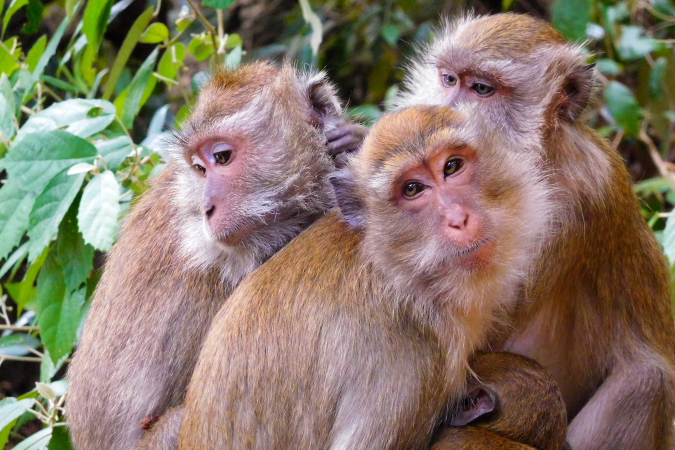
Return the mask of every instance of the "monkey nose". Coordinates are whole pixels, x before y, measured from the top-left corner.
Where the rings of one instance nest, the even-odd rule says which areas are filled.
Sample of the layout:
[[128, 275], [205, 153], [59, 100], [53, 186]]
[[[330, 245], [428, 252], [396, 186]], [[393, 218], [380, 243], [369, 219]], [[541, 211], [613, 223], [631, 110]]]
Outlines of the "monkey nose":
[[204, 204], [204, 214], [208, 220], [209, 219], [210, 219], [213, 214], [215, 210], [215, 205], [211, 203], [206, 203], [208, 204]]
[[446, 211], [445, 218], [445, 222], [446, 226], [450, 228], [458, 231], [462, 231], [467, 228], [469, 219], [469, 215], [466, 210], [459, 205], [450, 205]]

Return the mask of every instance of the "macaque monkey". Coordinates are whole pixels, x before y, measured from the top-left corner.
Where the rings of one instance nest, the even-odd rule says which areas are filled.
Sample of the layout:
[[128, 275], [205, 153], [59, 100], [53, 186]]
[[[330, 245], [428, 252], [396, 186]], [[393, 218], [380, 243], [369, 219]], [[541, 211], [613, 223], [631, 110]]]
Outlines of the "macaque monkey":
[[[437, 425], [444, 417], [448, 403], [462, 396], [471, 353], [483, 344], [495, 316], [519, 303], [517, 288], [527, 276], [530, 262], [548, 228], [549, 191], [537, 159], [521, 157], [537, 150], [517, 147], [496, 129], [483, 127], [480, 116], [468, 106], [457, 112], [441, 107], [416, 107], [387, 116], [377, 124], [348, 165], [331, 178], [340, 210], [319, 220], [244, 280], [218, 313], [207, 336], [188, 390], [179, 441], [180, 449], [427, 449]], [[540, 145], [536, 135], [527, 145]]]
[[567, 428], [566, 410], [562, 396], [552, 376], [531, 359], [510, 353], [488, 353], [475, 356], [470, 365], [475, 377], [469, 377], [467, 389], [468, 394], [460, 409], [449, 422], [451, 426], [442, 431], [430, 450], [563, 450], [565, 446], [565, 435]]
[[288, 64], [280, 69], [265, 63], [254, 63], [233, 71], [217, 71], [201, 94], [195, 112], [178, 135], [172, 161], [129, 214], [120, 238], [110, 253], [80, 343], [68, 373], [71, 385], [67, 411], [73, 439], [78, 450], [99, 449], [129, 450], [135, 448], [152, 422], [171, 408], [182, 404], [202, 341], [214, 316], [241, 280], [335, 204], [328, 176], [334, 167], [327, 153], [325, 133], [338, 123], [341, 108], [333, 90], [322, 75], [297, 74]]
[[535, 132], [545, 141], [540, 153], [517, 152], [525, 159], [542, 158], [547, 170], [547, 188], [555, 191], [554, 227], [528, 281], [524, 301], [506, 321], [513, 325], [491, 335], [490, 348], [519, 353], [536, 360], [553, 374], [563, 394], [571, 421], [567, 439], [574, 450], [603, 449], [659, 450], [672, 448], [675, 411], [675, 340], [669, 270], [661, 248], [641, 214], [623, 159], [595, 132], [578, 120], [589, 100], [595, 80], [592, 65], [588, 65], [579, 47], [567, 44], [560, 34], [546, 23], [526, 16], [504, 14], [460, 19], [445, 26], [412, 67], [406, 83], [408, 91], [398, 100], [398, 108], [421, 104], [450, 106], [476, 102], [492, 124], [512, 139]]

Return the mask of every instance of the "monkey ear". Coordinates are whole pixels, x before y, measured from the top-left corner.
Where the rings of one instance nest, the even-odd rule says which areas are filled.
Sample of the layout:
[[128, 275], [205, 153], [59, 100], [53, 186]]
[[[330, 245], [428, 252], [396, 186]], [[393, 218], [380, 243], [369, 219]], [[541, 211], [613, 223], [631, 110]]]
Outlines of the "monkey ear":
[[322, 72], [311, 76], [307, 79], [304, 85], [307, 97], [309, 101], [311, 113], [311, 123], [322, 130], [325, 129], [326, 122], [333, 121], [338, 122], [341, 112], [341, 107], [334, 87], [326, 79], [325, 74]]
[[587, 105], [591, 96], [594, 83], [594, 70], [595, 64], [576, 66], [563, 86], [561, 94], [563, 98], [562, 104], [559, 112], [562, 117], [571, 123], [577, 120]]
[[496, 407], [496, 396], [494, 392], [488, 388], [484, 387], [479, 387], [469, 393], [462, 405], [460, 411], [448, 422], [452, 426], [464, 426], [476, 420], [482, 416], [490, 413], [494, 411]]
[[365, 210], [362, 202], [358, 195], [357, 187], [352, 172], [347, 167], [333, 173], [329, 178], [334, 190], [337, 205], [348, 224], [355, 229], [360, 230], [365, 227]]

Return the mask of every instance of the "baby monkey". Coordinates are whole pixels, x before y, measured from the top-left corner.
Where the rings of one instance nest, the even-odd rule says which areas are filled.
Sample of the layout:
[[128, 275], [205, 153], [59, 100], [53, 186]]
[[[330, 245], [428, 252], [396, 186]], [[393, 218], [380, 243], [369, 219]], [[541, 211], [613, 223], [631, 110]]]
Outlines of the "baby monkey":
[[[373, 129], [362, 148], [332, 180], [340, 210], [320, 219], [241, 283], [212, 322], [188, 390], [179, 443], [181, 449], [367, 449], [371, 450], [427, 448], [450, 402], [463, 396], [469, 357], [483, 342], [497, 311], [510, 310], [519, 298], [514, 293], [527, 275], [531, 261], [547, 228], [548, 190], [536, 158], [522, 158], [523, 151], [496, 129], [486, 127], [470, 105], [457, 112], [441, 107], [415, 107], [386, 116]], [[535, 137], [528, 145], [539, 145]]]
[[475, 375], [468, 383], [468, 394], [460, 409], [449, 422], [451, 426], [440, 433], [430, 450], [566, 450], [565, 437], [567, 426], [566, 410], [562, 396], [552, 376], [533, 360], [519, 355], [501, 352], [476, 355], [470, 365]]

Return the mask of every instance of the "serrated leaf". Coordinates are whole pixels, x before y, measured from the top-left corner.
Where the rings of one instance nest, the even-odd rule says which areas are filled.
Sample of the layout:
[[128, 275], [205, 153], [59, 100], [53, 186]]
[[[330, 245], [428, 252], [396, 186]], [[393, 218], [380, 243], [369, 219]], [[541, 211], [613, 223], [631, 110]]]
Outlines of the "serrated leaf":
[[632, 25], [626, 25], [622, 27], [622, 33], [618, 45], [619, 54], [622, 60], [627, 61], [643, 58], [652, 52], [663, 48], [663, 45], [654, 42], [651, 38], [644, 36], [644, 28]]
[[29, 240], [29, 261], [32, 262], [49, 244], [51, 240], [55, 235], [62, 220], [68, 211], [71, 204], [77, 195], [84, 180], [86, 174], [69, 175], [64, 171], [52, 178], [42, 193], [36, 199], [30, 215], [30, 227], [28, 232]]
[[304, 21], [309, 24], [312, 30], [312, 35], [310, 39], [310, 43], [314, 57], [318, 56], [318, 50], [323, 38], [323, 26], [318, 15], [314, 12], [312, 10], [308, 0], [299, 0]]
[[20, 143], [14, 146], [2, 161], [3, 166], [7, 171], [13, 182], [19, 183], [24, 190], [41, 193], [52, 178], [60, 172], [82, 162], [92, 163], [97, 153], [96, 148], [86, 140], [61, 130], [55, 130], [39, 134], [32, 133], [25, 136]]
[[233, 3], [234, 5], [235, 0], [204, 0], [204, 3], [203, 1], [204, 6], [211, 7], [215, 9], [224, 9], [229, 8]]
[[86, 245], [79, 230], [77, 215], [77, 206], [73, 204], [59, 226], [58, 237], [56, 244], [56, 255], [63, 272], [67, 292], [71, 292], [82, 287], [85, 283], [93, 267], [94, 250], [90, 245]]
[[607, 106], [612, 116], [616, 121], [618, 126], [623, 129], [626, 134], [634, 136], [639, 133], [642, 111], [638, 103], [630, 89], [624, 85], [616, 81], [612, 81], [607, 86], [605, 90], [605, 98]]
[[169, 31], [167, 27], [163, 23], [159, 22], [155, 22], [150, 25], [143, 33], [140, 38], [139, 42], [143, 43], [154, 44], [164, 42], [169, 36]]
[[38, 299], [37, 310], [38, 318], [41, 328], [41, 336], [43, 342], [49, 351], [49, 356], [55, 364], [71, 351], [76, 340], [76, 335], [81, 315], [81, 308], [85, 300], [86, 288], [79, 289], [71, 294], [67, 293], [63, 270], [54, 253], [50, 253], [38, 277]]
[[12, 182], [10, 179], [0, 190], [0, 259], [6, 258], [10, 251], [17, 246], [28, 229], [29, 225], [29, 215], [33, 207], [36, 197], [35, 193], [28, 193], [22, 190], [18, 183]]
[[43, 398], [54, 401], [57, 398], [55, 393], [54, 393], [53, 389], [46, 384], [45, 383], [37, 382], [36, 384], [36, 388], [38, 392]]
[[40, 381], [44, 383], [48, 383], [55, 392], [57, 396], [61, 396], [67, 393], [67, 381], [62, 379], [66, 384], [66, 389], [57, 389], [56, 382], [49, 383], [56, 374], [66, 361], [69, 355], [65, 355], [55, 364], [52, 360], [49, 354], [49, 350], [45, 347], [44, 352], [44, 356], [40, 366]]
[[59, 127], [53, 119], [31, 116], [19, 130], [16, 135], [13, 144], [15, 147], [28, 135], [34, 133], [42, 133], [55, 130]]
[[78, 215], [79, 227], [86, 242], [99, 250], [106, 251], [111, 248], [117, 233], [117, 221], [120, 209], [119, 204], [119, 185], [112, 171], [105, 171], [93, 179], [85, 188], [80, 204]]
[[0, 93], [0, 142], [4, 141], [8, 143], [15, 133], [14, 118], [14, 112], [12, 106], [5, 96], [4, 94]]
[[45, 118], [53, 120], [59, 128], [68, 126], [66, 131], [81, 137], [87, 137], [103, 130], [115, 119], [116, 109], [113, 104], [104, 100], [76, 99], [72, 99], [56, 103], [30, 118]]
[[650, 77], [650, 92], [652, 99], [657, 100], [662, 96], [663, 92], [663, 86], [666, 75], [667, 69], [667, 59], [663, 57], [659, 57], [656, 61], [652, 69]]
[[17, 401], [16, 399], [5, 399], [0, 406], [0, 429], [3, 429], [24, 413], [34, 405], [35, 400], [31, 399], [26, 399]]
[[133, 153], [134, 149], [132, 140], [128, 136], [124, 135], [105, 141], [100, 141], [95, 144], [100, 154], [104, 159], [109, 169], [114, 171], [118, 169], [126, 158]]
[[13, 450], [44, 450], [44, 449], [50, 441], [52, 435], [53, 427], [46, 427], [22, 441], [13, 448]]
[[592, 0], [555, 0], [551, 9], [552, 21], [553, 26], [562, 33], [567, 40], [574, 41], [583, 41], [586, 37], [587, 24], [591, 21], [591, 13], [593, 6]]

